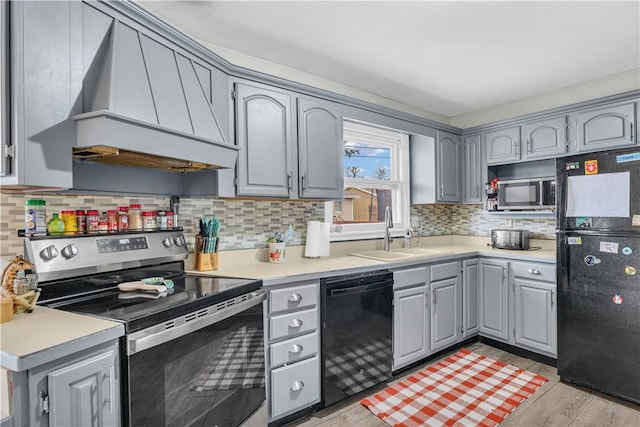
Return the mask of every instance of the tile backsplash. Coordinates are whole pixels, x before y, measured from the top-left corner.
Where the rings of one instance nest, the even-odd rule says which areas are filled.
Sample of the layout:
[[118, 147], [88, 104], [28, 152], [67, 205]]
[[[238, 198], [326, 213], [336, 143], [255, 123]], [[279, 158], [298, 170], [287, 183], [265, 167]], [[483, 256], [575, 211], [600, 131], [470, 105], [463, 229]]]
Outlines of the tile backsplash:
[[[180, 225], [184, 228], [186, 237], [196, 235], [198, 226], [197, 219], [204, 215], [216, 215], [221, 221], [221, 233], [220, 250], [250, 249], [263, 247], [267, 238], [277, 231], [285, 231], [289, 224], [293, 224], [296, 232], [289, 245], [304, 245], [306, 234], [306, 221], [324, 219], [324, 203], [304, 201], [269, 201], [180, 198]], [[24, 203], [27, 198], [45, 198], [48, 216], [62, 209], [96, 209], [102, 211], [131, 203], [142, 203], [143, 209], [168, 210], [170, 198], [135, 198], [112, 196], [51, 193], [36, 195], [17, 195], [0, 193], [0, 256], [7, 257], [22, 252], [22, 241], [15, 230], [24, 228]], [[420, 218], [419, 234], [425, 236], [453, 234], [487, 236], [492, 228], [505, 228], [505, 219], [492, 217], [483, 214], [482, 205], [413, 205], [410, 213]], [[555, 221], [551, 219], [513, 219], [511, 227], [531, 230], [534, 238], [555, 239]]]

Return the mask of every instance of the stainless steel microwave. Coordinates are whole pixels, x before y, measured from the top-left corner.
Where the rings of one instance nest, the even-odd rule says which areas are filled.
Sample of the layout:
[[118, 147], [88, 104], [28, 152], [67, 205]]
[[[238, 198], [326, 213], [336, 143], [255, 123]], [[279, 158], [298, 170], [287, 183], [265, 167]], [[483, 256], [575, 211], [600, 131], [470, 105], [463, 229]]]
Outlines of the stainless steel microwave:
[[534, 210], [555, 209], [556, 182], [555, 177], [545, 177], [543, 178], [536, 178], [498, 181], [497, 198], [497, 210]]

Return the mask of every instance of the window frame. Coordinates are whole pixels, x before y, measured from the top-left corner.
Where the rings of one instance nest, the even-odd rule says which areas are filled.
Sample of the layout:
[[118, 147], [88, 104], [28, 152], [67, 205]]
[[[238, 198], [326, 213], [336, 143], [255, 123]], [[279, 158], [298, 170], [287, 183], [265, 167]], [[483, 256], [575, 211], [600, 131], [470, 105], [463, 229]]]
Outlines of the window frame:
[[[393, 220], [393, 226], [390, 230], [391, 236], [398, 237], [404, 235], [410, 224], [410, 204], [409, 135], [401, 131], [380, 127], [367, 123], [353, 121], [346, 119], [343, 122], [344, 141], [350, 140], [383, 145], [391, 149], [390, 180], [379, 180], [350, 178], [344, 177], [344, 188], [351, 187], [371, 187], [374, 182], [376, 188], [391, 189], [393, 193], [392, 200]], [[325, 205], [325, 220], [331, 224], [330, 241], [358, 240], [380, 238], [384, 236], [385, 227], [383, 222], [356, 224], [333, 224], [333, 201], [327, 201]]]

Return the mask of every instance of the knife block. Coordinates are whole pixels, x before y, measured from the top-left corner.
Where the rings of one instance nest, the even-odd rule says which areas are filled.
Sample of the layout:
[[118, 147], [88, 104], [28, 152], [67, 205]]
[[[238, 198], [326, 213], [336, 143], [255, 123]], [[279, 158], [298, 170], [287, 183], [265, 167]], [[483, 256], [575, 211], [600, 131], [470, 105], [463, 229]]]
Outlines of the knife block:
[[199, 233], [196, 237], [194, 256], [194, 269], [201, 271], [209, 271], [218, 269], [218, 252], [210, 253], [201, 253], [203, 242], [202, 236]]

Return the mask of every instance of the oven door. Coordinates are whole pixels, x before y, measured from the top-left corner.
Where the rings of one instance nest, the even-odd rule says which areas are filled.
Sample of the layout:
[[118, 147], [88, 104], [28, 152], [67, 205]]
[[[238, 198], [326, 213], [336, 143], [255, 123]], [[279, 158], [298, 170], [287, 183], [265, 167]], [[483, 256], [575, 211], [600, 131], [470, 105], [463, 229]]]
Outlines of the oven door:
[[203, 311], [131, 334], [126, 338], [128, 356], [125, 360], [125, 401], [125, 424], [132, 426], [238, 426], [265, 401], [265, 365], [263, 311], [262, 302], [267, 297], [265, 292], [253, 292], [250, 299], [230, 304], [221, 303], [211, 309], [213, 313]]

